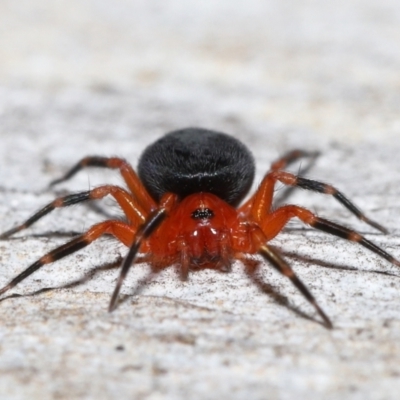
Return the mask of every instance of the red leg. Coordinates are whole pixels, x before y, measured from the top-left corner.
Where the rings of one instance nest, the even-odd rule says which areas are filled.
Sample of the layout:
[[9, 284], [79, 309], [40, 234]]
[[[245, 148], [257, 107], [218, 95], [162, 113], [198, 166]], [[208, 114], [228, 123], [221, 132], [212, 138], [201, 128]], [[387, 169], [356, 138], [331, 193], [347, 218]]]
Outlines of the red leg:
[[25, 279], [44, 265], [52, 263], [77, 251], [85, 247], [103, 235], [108, 234], [112, 235], [127, 246], [129, 247], [133, 241], [136, 233], [133, 227], [119, 221], [105, 221], [91, 227], [86, 233], [75, 238], [69, 242], [53, 250], [42, 257], [14, 278], [4, 287], [0, 291], [0, 296]]
[[167, 193], [161, 198], [159, 208], [151, 213], [146, 219], [146, 221], [138, 230], [126, 256], [122, 264], [120, 274], [109, 304], [109, 312], [113, 311], [116, 305], [120, 289], [124, 280], [136, 257], [138, 251], [141, 245], [154, 231], [160, 225], [176, 203], [178, 199], [177, 196], [171, 193]]
[[130, 223], [137, 227], [145, 221], [146, 213], [141, 207], [133, 196], [125, 190], [119, 187], [110, 185], [106, 185], [84, 192], [76, 193], [58, 198], [44, 207], [27, 220], [22, 224], [5, 232], [0, 235], [0, 239], [6, 238], [18, 232], [27, 228], [55, 209], [69, 206], [90, 200], [100, 199], [108, 195], [110, 195], [114, 197], [130, 222]]
[[322, 317], [327, 328], [332, 328], [331, 322], [319, 305], [311, 293], [295, 273], [288, 263], [280, 256], [279, 252], [267, 245], [267, 238], [260, 228], [261, 227], [254, 226], [252, 233], [252, 242], [256, 245], [258, 249], [257, 251], [276, 269], [283, 275], [289, 278], [293, 284], [314, 307], [321, 317]]
[[[335, 198], [352, 213], [361, 220], [384, 233], [387, 233], [386, 228], [368, 218], [364, 213], [342, 194], [342, 193], [332, 186], [321, 182], [315, 181], [300, 177], [285, 171], [278, 170], [267, 174], [264, 178], [252, 199], [250, 214], [256, 222], [262, 221], [264, 216], [270, 212], [275, 183], [279, 181], [287, 185], [326, 194], [333, 196]], [[241, 207], [238, 212], [244, 212]]]
[[85, 167], [99, 167], [113, 169], [119, 169], [119, 170], [129, 189], [136, 197], [142, 208], [148, 212], [156, 209], [157, 205], [156, 203], [147, 192], [136, 173], [128, 162], [123, 159], [114, 157], [106, 158], [108, 157], [89, 156], [80, 161], [61, 178], [53, 181], [50, 185], [54, 185], [69, 179]]
[[276, 236], [283, 228], [290, 219], [296, 217], [306, 224], [330, 234], [337, 236], [350, 241], [356, 242], [373, 252], [384, 258], [396, 266], [400, 266], [400, 262], [381, 248], [377, 246], [355, 231], [317, 216], [307, 209], [293, 205], [287, 205], [276, 210], [264, 218], [260, 225], [267, 239], [270, 240]]
[[317, 152], [308, 152], [303, 150], [295, 149], [285, 154], [280, 158], [271, 164], [271, 168], [270, 169], [271, 171], [275, 171], [283, 169], [294, 162], [300, 159], [306, 157], [315, 158], [320, 154]]
[[240, 215], [242, 214], [247, 216], [249, 215], [257, 222], [261, 222], [265, 216], [269, 214], [273, 199], [275, 181], [272, 177], [271, 173], [268, 173], [263, 180], [261, 184], [257, 190], [254, 194], [244, 205], [239, 208], [238, 213]]
[[281, 274], [287, 277], [291, 280], [293, 284], [313, 306], [322, 318], [324, 322], [326, 327], [330, 329], [333, 327], [331, 321], [319, 305], [314, 297], [308, 289], [304, 284], [297, 276], [293, 270], [287, 262], [281, 257], [277, 251], [266, 245], [261, 246], [260, 251], [261, 255], [270, 262], [272, 266], [278, 270]]
[[[270, 172], [280, 170], [286, 167], [295, 162], [301, 158], [307, 157], [313, 159], [314, 159], [320, 154], [317, 152], [308, 152], [303, 150], [295, 149], [285, 154], [271, 164]], [[248, 214], [252, 206], [254, 200], [254, 196], [241, 206], [239, 211], [244, 215]]]
[[288, 277], [299, 290], [307, 300], [311, 303], [322, 318], [328, 328], [332, 327], [331, 322], [307, 288], [296, 275], [290, 266], [277, 252], [266, 244], [266, 243], [277, 235], [291, 218], [297, 217], [303, 222], [315, 228], [336, 236], [359, 243], [364, 247], [384, 258], [396, 266], [400, 267], [400, 262], [385, 251], [371, 242], [361, 235], [354, 231], [325, 219], [318, 217], [308, 210], [294, 205], [288, 205], [280, 208], [268, 215], [264, 217], [260, 224], [262, 232], [256, 229], [253, 232], [253, 241], [255, 245], [259, 246], [259, 253], [274, 266], [279, 272]]

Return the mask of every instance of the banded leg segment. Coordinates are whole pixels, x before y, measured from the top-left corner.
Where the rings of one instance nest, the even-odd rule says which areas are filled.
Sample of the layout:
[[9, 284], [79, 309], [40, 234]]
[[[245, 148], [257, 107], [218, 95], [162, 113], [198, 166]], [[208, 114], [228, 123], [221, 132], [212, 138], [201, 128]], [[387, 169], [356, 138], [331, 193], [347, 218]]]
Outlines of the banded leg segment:
[[314, 297], [305, 285], [297, 276], [293, 270], [287, 262], [280, 256], [278, 252], [274, 251], [272, 248], [265, 244], [260, 248], [259, 252], [266, 260], [270, 262], [272, 266], [276, 269], [283, 275], [289, 278], [293, 284], [312, 305], [323, 320], [327, 328], [331, 329], [333, 326], [329, 318], [318, 304]]
[[119, 169], [120, 173], [133, 195], [135, 195], [142, 208], [148, 212], [156, 209], [157, 205], [155, 202], [147, 192], [133, 168], [126, 160], [115, 157], [110, 157], [90, 156], [82, 159], [62, 177], [51, 182], [50, 186], [66, 181], [72, 177], [81, 170], [87, 167], [98, 167], [112, 169]]
[[16, 233], [29, 227], [36, 222], [55, 209], [66, 207], [90, 200], [97, 200], [109, 195], [113, 196], [125, 214], [128, 220], [133, 224], [137, 226], [144, 222], [146, 213], [130, 193], [120, 187], [109, 185], [105, 185], [88, 191], [76, 193], [61, 197], [56, 199], [41, 209], [22, 224], [5, 232], [0, 235], [0, 239], [4, 239]]
[[[306, 167], [302, 172], [306, 172], [312, 164], [314, 159], [318, 157], [320, 153], [318, 152], [309, 152], [299, 149], [295, 149], [285, 154], [280, 158], [275, 161], [271, 164], [270, 172], [280, 170], [286, 167], [302, 158], [311, 158], [311, 164]], [[243, 215], [248, 215], [251, 209], [254, 202], [254, 196], [249, 199], [239, 208], [239, 212]], [[272, 205], [272, 196], [267, 204]]]
[[260, 225], [267, 239], [270, 240], [280, 232], [290, 219], [296, 217], [306, 224], [314, 228], [339, 237], [351, 241], [356, 242], [400, 268], [400, 262], [388, 253], [358, 233], [343, 226], [317, 216], [310, 211], [304, 208], [292, 205], [288, 205], [280, 208], [264, 218], [264, 219]]
[[112, 235], [127, 246], [130, 246], [134, 239], [135, 235], [134, 229], [128, 225], [119, 221], [106, 221], [93, 226], [84, 234], [79, 236], [65, 244], [51, 251], [42, 257], [18, 275], [0, 290], [0, 295], [2, 295], [32, 274], [43, 266], [54, 262], [71, 254], [85, 247], [103, 235], [108, 234]]
[[260, 186], [254, 196], [254, 200], [251, 212], [256, 221], [261, 221], [263, 217], [270, 210], [274, 188], [277, 181], [290, 186], [299, 187], [308, 190], [333, 196], [337, 200], [352, 213], [358, 218], [383, 233], [388, 233], [387, 229], [376, 222], [370, 219], [353, 203], [342, 193], [332, 186], [318, 181], [315, 181], [297, 176], [288, 172], [279, 170], [267, 174], [264, 178]]
[[161, 199], [159, 208], [151, 213], [148, 217], [145, 223], [141, 226], [137, 232], [135, 239], [131, 245], [129, 251], [122, 264], [121, 271], [109, 305], [109, 312], [111, 312], [115, 309], [118, 297], [122, 284], [130, 269], [135, 259], [139, 249], [144, 240], [147, 239], [162, 222], [168, 214], [177, 201], [177, 196], [171, 193], [166, 193]]
[[320, 152], [308, 152], [303, 150], [297, 149], [295, 149], [285, 154], [280, 158], [271, 164], [271, 168], [270, 169], [271, 171], [275, 171], [280, 170], [285, 168], [289, 165], [295, 162], [301, 158], [314, 158], [318, 157], [319, 153]]

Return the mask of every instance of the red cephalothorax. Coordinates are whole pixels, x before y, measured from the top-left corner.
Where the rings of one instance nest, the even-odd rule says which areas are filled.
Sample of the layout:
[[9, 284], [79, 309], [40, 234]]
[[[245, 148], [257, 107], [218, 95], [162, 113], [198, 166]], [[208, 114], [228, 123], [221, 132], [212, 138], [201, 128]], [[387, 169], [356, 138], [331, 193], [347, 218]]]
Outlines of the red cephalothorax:
[[128, 189], [107, 184], [84, 192], [72, 194], [58, 198], [40, 210], [22, 224], [0, 235], [4, 239], [28, 227], [53, 210], [86, 201], [99, 199], [112, 195], [126, 216], [126, 221], [107, 220], [90, 227], [88, 231], [46, 254], [18, 275], [0, 290], [0, 295], [12, 288], [44, 265], [56, 261], [85, 247], [103, 235], [111, 235], [130, 248], [122, 264], [120, 275], [109, 305], [110, 312], [115, 308], [121, 286], [138, 253], [142, 253], [155, 272], [174, 264], [179, 270], [181, 279], [187, 279], [189, 272], [204, 268], [212, 268], [225, 272], [229, 272], [233, 259], [243, 259], [243, 254], [259, 254], [276, 269], [288, 278], [314, 307], [328, 328], [332, 327], [331, 321], [320, 307], [308, 289], [296, 275], [290, 266], [268, 242], [280, 233], [289, 220], [296, 217], [309, 226], [351, 241], [356, 242], [399, 267], [399, 261], [355, 231], [320, 217], [300, 206], [286, 205], [276, 209], [272, 208], [274, 189], [277, 182], [333, 196], [355, 216], [383, 233], [387, 233], [385, 228], [368, 218], [349, 200], [333, 186], [301, 177], [283, 170], [286, 166], [302, 157], [315, 157], [317, 154], [295, 149], [273, 163], [253, 196], [240, 206], [241, 202], [250, 189], [254, 176], [254, 160], [248, 149], [237, 140], [225, 134], [198, 128], [188, 128], [167, 134], [145, 149], [139, 161], [138, 175], [124, 159], [93, 156], [82, 159], [62, 178], [52, 182], [52, 186], [68, 179], [85, 167], [101, 167], [119, 170]]
[[164, 221], [143, 244], [142, 251], [150, 254], [150, 262], [160, 266], [167, 266], [173, 264], [179, 264], [181, 271], [181, 277], [186, 278], [189, 271], [205, 267], [228, 271], [237, 251], [252, 253], [256, 251], [251, 241], [249, 225], [238, 215], [237, 210], [213, 194], [203, 192], [190, 195], [179, 202], [175, 196], [170, 211]]

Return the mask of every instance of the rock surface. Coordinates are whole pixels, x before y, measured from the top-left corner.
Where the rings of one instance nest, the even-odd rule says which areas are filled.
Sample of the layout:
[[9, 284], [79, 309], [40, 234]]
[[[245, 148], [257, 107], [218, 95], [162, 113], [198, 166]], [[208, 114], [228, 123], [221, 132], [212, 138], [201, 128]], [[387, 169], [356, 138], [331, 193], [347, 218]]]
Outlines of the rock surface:
[[[33, 0], [26, 2], [6, 2], [0, 5], [0, 212], [0, 232], [9, 229], [61, 193], [84, 190], [102, 183], [123, 184], [116, 172], [87, 170], [64, 184], [48, 190], [47, 183], [60, 176], [83, 156], [90, 154], [125, 156], [135, 166], [143, 148], [168, 130], [189, 126], [200, 126], [225, 131], [244, 141], [256, 156], [258, 183], [272, 161], [289, 149], [302, 148], [322, 151], [308, 176], [334, 184], [370, 216], [388, 228], [391, 234], [385, 236], [354, 218], [332, 198], [297, 190], [285, 201], [306, 206], [318, 214], [354, 228], [400, 259], [400, 162], [399, 119], [400, 5], [395, 1], [288, 2], [252, 0], [189, 3], [181, 0], [143, 2], [137, 1], [60, 1], [51, 3]], [[236, 262], [230, 275], [207, 270], [191, 274], [188, 282], [181, 283], [172, 267], [144, 285], [139, 284], [148, 276], [145, 263], [133, 267], [121, 291], [126, 297], [111, 315], [106, 310], [119, 271], [111, 265], [127, 251], [112, 239], [101, 240], [75, 255], [43, 268], [10, 292], [22, 295], [0, 301], [0, 397], [10, 399], [107, 399], [111, 398], [164, 399], [265, 399], [396, 399], [400, 389], [400, 269], [357, 245], [321, 233], [294, 222], [271, 243], [280, 249], [335, 324], [331, 332], [322, 327], [312, 308], [286, 279], [263, 262], [258, 287], [244, 272], [240, 262]], [[121, 214], [113, 202], [105, 200], [96, 207], [83, 205], [55, 211], [28, 230], [0, 243], [0, 285], [51, 249], [100, 220]]]

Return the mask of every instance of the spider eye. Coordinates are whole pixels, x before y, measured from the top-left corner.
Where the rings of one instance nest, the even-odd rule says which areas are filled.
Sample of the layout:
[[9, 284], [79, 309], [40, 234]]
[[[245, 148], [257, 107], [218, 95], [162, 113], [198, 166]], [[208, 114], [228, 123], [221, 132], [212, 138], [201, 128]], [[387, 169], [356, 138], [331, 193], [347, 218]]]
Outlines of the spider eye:
[[196, 209], [196, 210], [192, 212], [191, 217], [196, 220], [199, 219], [205, 220], [206, 219], [210, 219], [214, 217], [214, 213], [211, 209], [207, 208], [199, 208], [201, 209]]

